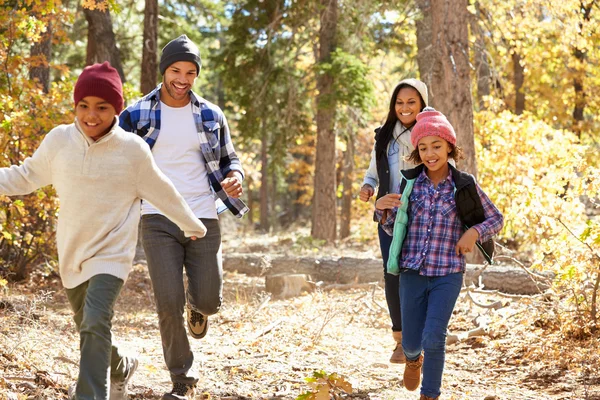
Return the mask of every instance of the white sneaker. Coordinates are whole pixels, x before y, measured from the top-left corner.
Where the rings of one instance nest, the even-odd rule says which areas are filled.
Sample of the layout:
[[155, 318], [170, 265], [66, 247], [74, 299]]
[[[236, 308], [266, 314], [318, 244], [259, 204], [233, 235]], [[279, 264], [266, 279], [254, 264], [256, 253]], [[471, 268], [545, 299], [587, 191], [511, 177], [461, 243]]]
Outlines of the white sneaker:
[[75, 384], [71, 384], [68, 389], [68, 398], [69, 400], [73, 400], [75, 399], [76, 389], [77, 383], [73, 383]]
[[115, 382], [111, 380], [110, 391], [110, 400], [126, 400], [128, 397], [128, 383], [135, 372], [139, 364], [138, 360], [135, 358], [128, 358], [128, 363], [129, 363], [127, 375], [124, 380], [119, 382]]

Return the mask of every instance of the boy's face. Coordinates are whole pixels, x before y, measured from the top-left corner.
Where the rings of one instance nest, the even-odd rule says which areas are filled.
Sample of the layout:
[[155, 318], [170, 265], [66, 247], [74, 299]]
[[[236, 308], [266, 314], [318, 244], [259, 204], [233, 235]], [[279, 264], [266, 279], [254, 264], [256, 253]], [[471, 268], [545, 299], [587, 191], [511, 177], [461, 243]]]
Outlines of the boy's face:
[[427, 136], [420, 139], [417, 146], [418, 146], [419, 155], [422, 161], [430, 171], [436, 171], [441, 169], [446, 166], [452, 148], [448, 142], [440, 137], [436, 136]]
[[103, 99], [95, 96], [87, 96], [80, 100], [75, 109], [77, 119], [81, 128], [86, 135], [96, 141], [109, 132], [115, 120], [116, 111], [112, 105]]
[[163, 78], [163, 84], [161, 92], [161, 101], [172, 107], [182, 107], [188, 104], [189, 100], [190, 100], [189, 93], [197, 77], [197, 68], [194, 63], [187, 61], [179, 61], [170, 65], [165, 71]]

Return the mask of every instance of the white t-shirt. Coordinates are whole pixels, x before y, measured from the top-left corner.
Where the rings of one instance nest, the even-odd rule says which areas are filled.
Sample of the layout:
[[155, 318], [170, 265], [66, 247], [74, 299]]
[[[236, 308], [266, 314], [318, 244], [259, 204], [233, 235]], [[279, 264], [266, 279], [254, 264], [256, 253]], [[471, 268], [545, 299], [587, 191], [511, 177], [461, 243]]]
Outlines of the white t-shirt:
[[[199, 138], [190, 103], [184, 107], [174, 108], [161, 102], [160, 106], [161, 116], [161, 130], [157, 140], [152, 149], [153, 156], [158, 167], [173, 183], [198, 218], [217, 219], [217, 214], [214, 197], [210, 187], [204, 158], [201, 151]], [[163, 214], [148, 202], [142, 201], [142, 214]]]

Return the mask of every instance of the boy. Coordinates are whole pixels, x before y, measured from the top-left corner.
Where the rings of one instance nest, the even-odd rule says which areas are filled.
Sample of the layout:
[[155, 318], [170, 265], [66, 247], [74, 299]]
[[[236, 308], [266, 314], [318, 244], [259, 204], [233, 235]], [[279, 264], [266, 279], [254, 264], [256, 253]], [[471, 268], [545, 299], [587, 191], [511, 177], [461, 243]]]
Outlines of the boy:
[[157, 168], [147, 144], [141, 139], [122, 130], [119, 126], [117, 116], [123, 108], [122, 84], [117, 71], [107, 62], [86, 67], [79, 77], [74, 89], [75, 123], [56, 127], [46, 136], [34, 154], [20, 165], [0, 169], [0, 193], [7, 195], [27, 194], [48, 184], [54, 185], [60, 200], [60, 214], [58, 219], [57, 240], [60, 273], [80, 336], [80, 368], [77, 386], [69, 389], [69, 399], [109, 399], [109, 382], [111, 400], [127, 398], [127, 385], [138, 364], [136, 359], [124, 356], [112, 342], [111, 325], [114, 304], [131, 269], [136, 246], [141, 197], [146, 199], [166, 214], [193, 240], [206, 234], [206, 228], [195, 216], [169, 180]]

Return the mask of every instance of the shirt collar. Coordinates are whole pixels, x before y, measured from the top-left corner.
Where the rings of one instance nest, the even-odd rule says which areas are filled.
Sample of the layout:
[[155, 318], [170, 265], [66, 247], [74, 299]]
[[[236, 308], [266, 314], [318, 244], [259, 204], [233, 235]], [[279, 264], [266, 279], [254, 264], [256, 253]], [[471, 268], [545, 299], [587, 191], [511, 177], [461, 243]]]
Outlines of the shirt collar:
[[[426, 173], [427, 169], [425, 166], [419, 175], [416, 179], [416, 182], [421, 184], [425, 182], [430, 183], [432, 183], [430, 179], [428, 177]], [[453, 184], [452, 171], [451, 167], [450, 169], [449, 167], [449, 173], [447, 177], [441, 183], [442, 186], [445, 186], [447, 182], [451, 185]]]

